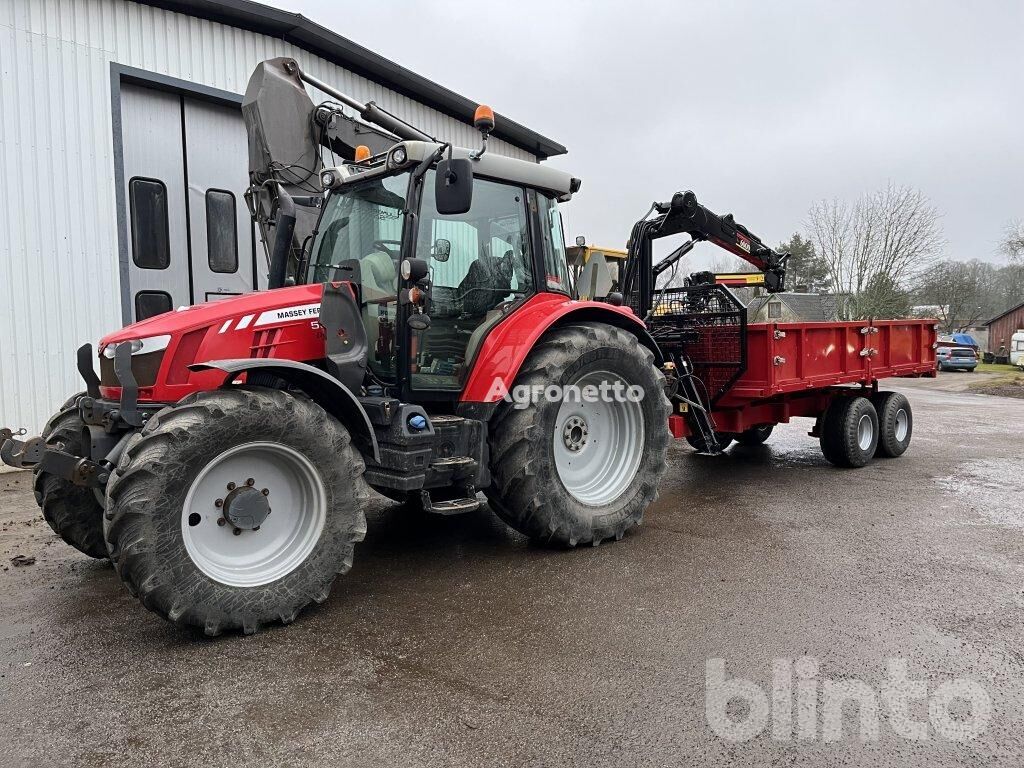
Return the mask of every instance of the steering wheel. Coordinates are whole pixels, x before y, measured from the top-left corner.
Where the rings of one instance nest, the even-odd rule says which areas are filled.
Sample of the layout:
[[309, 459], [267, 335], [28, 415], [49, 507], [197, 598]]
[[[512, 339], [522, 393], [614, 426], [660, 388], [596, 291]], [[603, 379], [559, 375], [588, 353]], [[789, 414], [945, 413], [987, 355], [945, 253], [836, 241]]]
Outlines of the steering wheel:
[[[393, 259], [397, 258], [401, 248], [401, 240], [381, 239], [372, 241], [373, 248], [386, 252]], [[393, 249], [388, 247], [386, 244], [396, 245], [398, 247]]]

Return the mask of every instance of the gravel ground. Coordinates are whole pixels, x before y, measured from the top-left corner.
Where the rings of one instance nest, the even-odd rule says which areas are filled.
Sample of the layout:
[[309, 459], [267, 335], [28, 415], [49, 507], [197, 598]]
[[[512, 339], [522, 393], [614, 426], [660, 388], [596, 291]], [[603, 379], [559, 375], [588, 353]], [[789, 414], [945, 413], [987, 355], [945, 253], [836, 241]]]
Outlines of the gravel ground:
[[[25, 472], [0, 475], [0, 765], [390, 765], [768, 765], [1018, 766], [1024, 763], [1024, 510], [1022, 504], [1024, 406], [1018, 401], [944, 390], [947, 376], [900, 384], [916, 406], [915, 440], [908, 455], [850, 472], [827, 466], [802, 421], [780, 428], [766, 446], [706, 458], [676, 444], [662, 494], [638, 531], [616, 544], [564, 553], [534, 548], [484, 510], [461, 519], [414, 520], [394, 505], [376, 504], [353, 571], [338, 582], [329, 600], [290, 627], [210, 640], [167, 624], [129, 597], [106, 562], [89, 560], [59, 542], [40, 517]], [[797, 733], [785, 715], [793, 699], [781, 694], [772, 711], [776, 724], [742, 742], [717, 736], [705, 713], [707, 660], [723, 659], [727, 678], [747, 677], [767, 701], [773, 666], [799, 662], [823, 698], [826, 681], [861, 681], [870, 692], [884, 689], [888, 663], [901, 663], [932, 697], [945, 682], [971, 680], [992, 703], [982, 734], [967, 742], [953, 741], [931, 725], [925, 699], [914, 701], [907, 716], [924, 727], [924, 739], [914, 741], [888, 706], [880, 708], [877, 736], [861, 736], [856, 706], [845, 709], [836, 741], [825, 740], [822, 709]], [[962, 698], [948, 707], [955, 724], [980, 723]], [[734, 698], [728, 710], [735, 722], [753, 722], [750, 708]], [[34, 564], [11, 564], [19, 554]]]

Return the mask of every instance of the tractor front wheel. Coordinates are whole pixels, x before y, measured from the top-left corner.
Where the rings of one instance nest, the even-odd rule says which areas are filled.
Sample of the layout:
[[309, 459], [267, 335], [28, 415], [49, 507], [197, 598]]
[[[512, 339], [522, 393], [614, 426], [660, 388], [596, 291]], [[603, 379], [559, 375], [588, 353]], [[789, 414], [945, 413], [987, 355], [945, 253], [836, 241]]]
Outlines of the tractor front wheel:
[[665, 381], [651, 354], [633, 335], [612, 326], [596, 323], [564, 326], [542, 338], [524, 364], [516, 380], [516, 391], [540, 394], [530, 403], [503, 403], [491, 424], [490, 440], [492, 484], [486, 493], [493, 509], [508, 525], [535, 540], [570, 547], [619, 537], [641, 522], [645, 509], [653, 502], [666, 467], [670, 405], [665, 394]]
[[365, 535], [364, 505], [370, 494], [363, 479], [364, 465], [345, 428], [313, 402], [278, 390], [244, 387], [195, 394], [158, 413], [128, 445], [108, 486], [104, 529], [111, 557], [121, 578], [146, 607], [174, 622], [200, 627], [210, 636], [234, 628], [249, 633], [272, 621], [291, 622], [306, 605], [325, 601], [335, 577], [351, 568], [354, 544]]
[[[90, 488], [75, 485], [69, 481], [46, 472], [36, 471], [34, 478], [35, 496], [47, 523], [64, 541], [88, 556], [99, 559], [108, 557], [103, 535], [103, 507], [94, 491]], [[51, 418], [41, 436], [49, 443], [63, 445], [63, 450], [76, 456], [85, 456], [84, 435], [85, 426], [79, 414], [77, 403], [80, 394], [68, 400], [62, 408]]]

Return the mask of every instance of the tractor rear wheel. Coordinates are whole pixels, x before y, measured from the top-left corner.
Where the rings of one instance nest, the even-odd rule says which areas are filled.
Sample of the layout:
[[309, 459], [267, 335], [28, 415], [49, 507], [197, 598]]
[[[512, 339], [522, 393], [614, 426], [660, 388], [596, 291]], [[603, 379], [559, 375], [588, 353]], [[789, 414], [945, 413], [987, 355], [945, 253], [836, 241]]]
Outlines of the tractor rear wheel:
[[[48, 524], [64, 541], [88, 556], [99, 559], [108, 557], [103, 535], [103, 507], [93, 489], [75, 485], [69, 481], [46, 472], [36, 471], [34, 478], [34, 490], [36, 499]], [[47, 424], [41, 436], [49, 443], [62, 443], [66, 452], [79, 456], [85, 456], [83, 433], [85, 426], [79, 415], [77, 404], [79, 394], [68, 400]]]
[[344, 427], [315, 403], [279, 390], [243, 387], [194, 394], [155, 415], [128, 445], [108, 485], [104, 532], [114, 564], [123, 581], [145, 606], [173, 622], [200, 627], [209, 635], [240, 628], [247, 634], [274, 620], [289, 624], [306, 605], [325, 601], [336, 575], [350, 570], [354, 544], [365, 536], [364, 505], [370, 494], [363, 478], [364, 463]]
[[[486, 491], [493, 510], [510, 526], [534, 540], [570, 547], [580, 544], [597, 544], [608, 538], [621, 539], [625, 532], [641, 522], [645, 509], [655, 500], [666, 465], [670, 406], [665, 394], [665, 378], [655, 365], [653, 354], [627, 332], [605, 324], [589, 323], [560, 327], [539, 341], [516, 378], [516, 386], [546, 393], [523, 408], [503, 402], [492, 421], [490, 435], [492, 486]], [[561, 396], [547, 397], [556, 385]]]

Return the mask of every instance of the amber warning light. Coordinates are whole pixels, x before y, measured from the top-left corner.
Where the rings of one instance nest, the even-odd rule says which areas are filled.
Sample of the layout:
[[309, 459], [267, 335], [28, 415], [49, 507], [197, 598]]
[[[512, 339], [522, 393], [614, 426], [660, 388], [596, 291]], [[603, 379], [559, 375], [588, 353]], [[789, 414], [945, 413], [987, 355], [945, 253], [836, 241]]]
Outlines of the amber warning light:
[[475, 109], [474, 120], [474, 126], [484, 134], [490, 133], [495, 128], [495, 119], [493, 110], [488, 105], [480, 105]]

